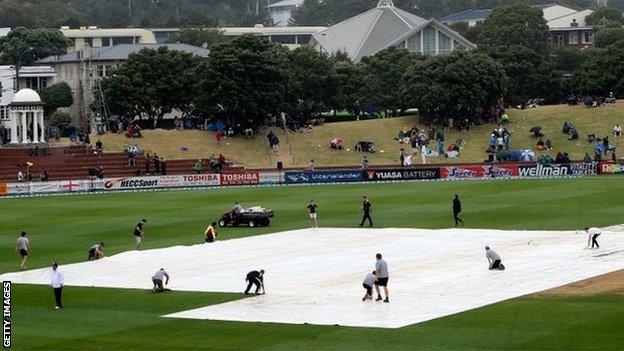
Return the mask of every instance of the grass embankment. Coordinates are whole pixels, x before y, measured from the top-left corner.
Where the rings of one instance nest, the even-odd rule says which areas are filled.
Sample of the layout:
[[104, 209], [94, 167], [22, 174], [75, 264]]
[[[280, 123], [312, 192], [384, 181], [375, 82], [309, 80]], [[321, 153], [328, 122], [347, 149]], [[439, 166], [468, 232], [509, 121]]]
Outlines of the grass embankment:
[[[375, 223], [381, 227], [443, 228], [451, 226], [450, 199], [456, 193], [463, 197], [465, 227], [511, 229], [578, 229], [587, 225], [606, 226], [621, 222], [623, 181], [615, 177], [556, 180], [437, 182], [418, 183], [231, 189], [150, 193], [123, 193], [93, 196], [76, 196], [1, 200], [3, 225], [0, 229], [0, 272], [17, 271], [19, 258], [13, 251], [18, 232], [25, 229], [29, 231], [32, 245], [30, 267], [45, 267], [55, 260], [63, 264], [84, 260], [88, 246], [101, 240], [106, 242], [107, 255], [133, 249], [132, 228], [141, 217], [149, 218], [145, 249], [201, 243], [204, 226], [237, 200], [247, 205], [260, 204], [276, 209], [276, 217], [269, 228], [229, 228], [218, 231], [220, 240], [309, 226], [305, 206], [311, 197], [318, 201], [320, 224], [326, 227], [354, 227], [359, 219], [359, 200], [364, 193], [373, 200]], [[622, 295], [601, 295], [581, 298], [555, 296], [517, 299], [421, 324], [395, 330], [299, 325], [289, 325], [164, 319], [163, 314], [239, 298], [237, 294], [174, 292], [157, 296], [140, 290], [85, 288], [68, 287], [65, 292], [65, 310], [55, 312], [49, 287], [20, 285], [13, 289], [13, 340], [15, 349], [203, 349], [236, 350], [384, 349], [389, 350], [438, 349], [519, 349], [528, 350], [557, 349], [621, 349], [624, 344], [624, 307]], [[219, 269], [208, 262], [197, 262], [209, 269]]]
[[[282, 161], [286, 167], [305, 166], [314, 158], [316, 167], [328, 166], [359, 165], [362, 155], [352, 150], [357, 140], [373, 140], [380, 152], [368, 156], [373, 164], [398, 164], [399, 149], [404, 146], [394, 140], [401, 128], [416, 125], [421, 129], [426, 127], [418, 124], [418, 117], [402, 117], [397, 118], [335, 123], [315, 127], [312, 133], [284, 135], [278, 132], [281, 142], [281, 149], [279, 155], [269, 153], [266, 138], [266, 131], [253, 139], [237, 137], [222, 141], [221, 146], [217, 147], [213, 133], [197, 131], [169, 131], [165, 130], [145, 131], [144, 138], [131, 140], [119, 135], [108, 135], [101, 137], [107, 150], [120, 151], [125, 144], [135, 143], [151, 153], [156, 152], [170, 159], [191, 158], [200, 158], [222, 153], [236, 162], [251, 167], [261, 168], [274, 167], [277, 161]], [[619, 104], [596, 109], [588, 109], [583, 106], [546, 106], [528, 110], [508, 110], [512, 122], [505, 127], [512, 131], [511, 148], [517, 150], [529, 148], [535, 150], [536, 139], [530, 136], [529, 129], [536, 124], [542, 126], [547, 138], [551, 139], [554, 145], [553, 156], [560, 150], [569, 153], [573, 159], [581, 159], [587, 151], [593, 156], [593, 147], [585, 142], [587, 134], [595, 134], [600, 137], [609, 136], [616, 122], [624, 126], [624, 102]], [[478, 126], [467, 132], [447, 131], [445, 135], [447, 144], [461, 138], [467, 142], [467, 146], [458, 159], [430, 158], [433, 163], [481, 162], [487, 158], [486, 150], [491, 130], [496, 126], [489, 124]], [[564, 121], [569, 121], [576, 125], [581, 138], [575, 142], [569, 141], [561, 131]], [[328, 149], [329, 141], [337, 136], [343, 139], [345, 147], [351, 150], [335, 151]], [[621, 141], [611, 137], [611, 143], [619, 146]], [[182, 151], [182, 147], [187, 147], [189, 151]], [[93, 136], [93, 143], [98, 138]]]

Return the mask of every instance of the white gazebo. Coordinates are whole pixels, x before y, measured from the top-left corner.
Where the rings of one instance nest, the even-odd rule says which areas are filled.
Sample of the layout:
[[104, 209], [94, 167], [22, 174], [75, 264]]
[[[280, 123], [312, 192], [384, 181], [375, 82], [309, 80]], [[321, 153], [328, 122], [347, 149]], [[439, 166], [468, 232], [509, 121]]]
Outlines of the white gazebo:
[[44, 117], [43, 104], [38, 93], [31, 89], [21, 89], [15, 95], [13, 100], [10, 104], [10, 116], [11, 140], [10, 144], [34, 144], [45, 143], [44, 126]]

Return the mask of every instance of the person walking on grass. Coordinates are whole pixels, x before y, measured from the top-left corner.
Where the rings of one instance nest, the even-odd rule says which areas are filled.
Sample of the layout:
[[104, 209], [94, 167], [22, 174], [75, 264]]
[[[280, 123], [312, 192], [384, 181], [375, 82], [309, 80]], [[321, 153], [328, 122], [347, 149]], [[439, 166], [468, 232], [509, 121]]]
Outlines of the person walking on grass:
[[455, 224], [455, 226], [459, 226], [460, 222], [463, 227], [463, 221], [459, 218], [459, 214], [460, 214], [462, 210], [462, 206], [461, 201], [458, 196], [459, 195], [455, 195], [452, 205], [453, 212]]
[[[170, 277], [166, 271], [165, 272], [164, 268], [160, 268], [152, 277], [152, 281], [153, 285], [152, 291], [155, 293], [161, 292], [165, 291], [164, 285], [167, 285], [170, 279]], [[163, 279], [165, 280], [163, 286]]]
[[55, 309], [60, 309], [63, 307], [62, 302], [62, 290], [65, 283], [65, 276], [62, 271], [58, 269], [58, 265], [55, 261], [52, 265], [52, 271], [53, 269], [51, 280], [51, 286], [53, 289], [55, 300]]
[[142, 219], [136, 226], [134, 230], [134, 235], [136, 243], [136, 250], [140, 250], [140, 248], [141, 244], [145, 237], [145, 226], [147, 225], [147, 221], [146, 219]]
[[17, 241], [16, 246], [16, 252], [19, 252], [21, 259], [20, 265], [21, 269], [23, 269], [27, 268], [26, 264], [28, 257], [28, 252], [30, 248], [29, 240], [27, 237], [27, 233], [26, 231], [22, 231], [20, 236]]
[[361, 210], [363, 213], [362, 222], [358, 225], [362, 228], [366, 220], [370, 221], [369, 222], [369, 227], [373, 227], [373, 224], [371, 216], [372, 210], [372, 205], [368, 198], [365, 196], [363, 196], [362, 207], [361, 205]]
[[600, 229], [593, 227], [587, 227], [586, 226], [585, 231], [588, 235], [587, 249], [588, 248], [600, 248], [600, 247], [597, 241], [597, 237], [601, 235], [601, 233]]
[[248, 284], [243, 294], [248, 294], [254, 284], [256, 287], [255, 294], [259, 294], [260, 289], [262, 288], [262, 294], [265, 294], [264, 279], [264, 273], [266, 272], [262, 269], [259, 271], [252, 271], [247, 274], [245, 280]]
[[311, 200], [308, 206], [307, 207], [309, 214], [309, 215], [311, 222], [311, 226], [314, 228], [318, 228], [317, 211], [317, 207], [318, 207], [314, 200]]
[[374, 284], [377, 293], [377, 297], [376, 301], [381, 301], [382, 297], [380, 290], [380, 286], [383, 287], [385, 295], [385, 299], [383, 299], [384, 303], [389, 303], [389, 294], [387, 285], [389, 278], [388, 266], [386, 262], [382, 257], [382, 254], [378, 253], [376, 255], [376, 261], [375, 265], [376, 277], [377, 278]]
[[368, 273], [365, 277], [363, 282], [363, 286], [366, 292], [363, 298], [362, 297], [362, 301], [371, 300], [372, 300], [373, 296], [373, 286], [374, 286], [377, 279], [376, 275], [376, 271], [372, 271], [372, 273]]

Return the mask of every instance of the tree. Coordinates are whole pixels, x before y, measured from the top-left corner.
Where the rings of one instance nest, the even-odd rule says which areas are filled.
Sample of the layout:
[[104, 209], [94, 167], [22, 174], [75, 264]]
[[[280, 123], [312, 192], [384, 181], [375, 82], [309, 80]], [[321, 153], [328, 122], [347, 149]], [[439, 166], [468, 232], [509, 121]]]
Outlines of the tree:
[[507, 82], [504, 70], [501, 64], [481, 53], [469, 52], [457, 52], [447, 55], [433, 56], [413, 64], [406, 72], [400, 84], [400, 92], [405, 96], [409, 106], [418, 108], [423, 118], [432, 121], [438, 121], [445, 120], [452, 116], [461, 116], [472, 121], [480, 121], [484, 111], [496, 105], [498, 101], [503, 95]]
[[127, 62], [113, 71], [111, 76], [102, 79], [102, 87], [107, 105], [111, 112], [131, 117], [137, 116], [141, 118], [146, 117], [150, 120], [160, 120], [166, 114], [178, 109], [190, 113], [189, 101], [194, 93], [188, 90], [193, 86], [192, 71], [200, 59], [188, 53], [171, 50], [165, 47], [161, 47], [156, 50], [144, 49], [136, 53], [131, 54]]
[[60, 124], [69, 124], [73, 121], [72, 120], [71, 116], [67, 113], [59, 111], [56, 111], [51, 115], [49, 125], [56, 126]]
[[290, 113], [292, 115], [298, 114], [303, 117], [304, 121], [321, 112], [330, 110], [335, 104], [335, 99], [339, 91], [339, 83], [337, 80], [334, 64], [331, 58], [324, 53], [320, 53], [311, 47], [305, 46], [289, 52], [289, 75], [288, 94]]
[[592, 13], [585, 18], [586, 24], [593, 26], [617, 26], [621, 27], [624, 23], [624, 21], [622, 17], [622, 13], [619, 9], [615, 8], [601, 6]]
[[195, 104], [197, 113], [204, 116], [217, 115], [227, 118], [232, 123], [237, 123], [259, 127], [269, 113], [276, 114], [280, 112], [284, 106], [288, 79], [288, 50], [284, 47], [250, 35], [244, 35], [232, 41], [213, 46], [209, 60], [200, 66], [195, 77], [197, 81]]
[[522, 4], [503, 7], [495, 8], [492, 13], [484, 22], [480, 29], [479, 43], [482, 48], [489, 52], [495, 52], [503, 48], [511, 46], [521, 46], [535, 50], [539, 54], [545, 55], [548, 51], [549, 33], [549, 29], [544, 18], [541, 10]]
[[205, 44], [209, 47], [215, 44], [227, 41], [228, 40], [223, 33], [223, 31], [218, 29], [204, 28], [183, 28], [168, 39], [168, 43], [183, 43], [199, 47], [201, 47]]
[[35, 14], [35, 6], [31, 3], [18, 0], [10, 0], [1, 2], [0, 3], [0, 21], [3, 27], [27, 27], [32, 28], [36, 26], [37, 22], [37, 17]]
[[333, 99], [334, 109], [345, 109], [354, 114], [359, 115], [362, 109], [360, 105], [360, 100], [362, 96], [361, 85], [363, 78], [363, 73], [360, 66], [354, 64], [345, 56], [342, 60], [337, 57], [334, 60], [334, 68], [336, 76], [336, 81], [339, 82], [338, 87], [338, 91]]
[[491, 55], [494, 58], [503, 66], [509, 81], [507, 92], [505, 96], [506, 102], [515, 105], [521, 104], [532, 98], [546, 98], [546, 94], [552, 92], [553, 84], [552, 64], [541, 55], [537, 51], [527, 47], [516, 45], [506, 47], [500, 47], [499, 50]]
[[604, 48], [617, 42], [624, 39], [624, 28], [620, 27], [609, 27], [603, 28], [599, 30], [595, 33], [595, 38], [594, 43], [595, 47]]
[[466, 39], [473, 43], [478, 44], [479, 37], [480, 33], [480, 28], [477, 26], [471, 27], [465, 22], [456, 22], [449, 27], [457, 32]]
[[620, 96], [624, 95], [624, 41], [620, 41], [596, 53], [588, 60], [581, 70], [577, 71], [574, 77], [574, 85], [578, 93], [604, 96], [613, 91], [615, 94]]
[[70, 87], [67, 83], [64, 82], [60, 83], [54, 84], [45, 88], [40, 91], [40, 95], [41, 99], [44, 104], [44, 111], [46, 115], [49, 115], [58, 109], [58, 108], [71, 106], [73, 103], [73, 97], [72, 92]]
[[28, 29], [21, 26], [10, 31], [6, 37], [0, 43], [0, 48], [2, 52], [1, 58], [4, 63], [19, 66], [31, 65], [38, 60], [48, 56], [66, 53], [67, 47], [67, 40], [59, 30], [51, 29]]
[[362, 72], [365, 72], [362, 83], [362, 95], [366, 100], [371, 102], [378, 108], [384, 110], [389, 110], [395, 113], [410, 107], [406, 102], [406, 96], [399, 91], [398, 86], [405, 71], [417, 61], [424, 59], [422, 55], [410, 52], [404, 49], [399, 49], [395, 47], [391, 47], [372, 56], [363, 58], [360, 64]]

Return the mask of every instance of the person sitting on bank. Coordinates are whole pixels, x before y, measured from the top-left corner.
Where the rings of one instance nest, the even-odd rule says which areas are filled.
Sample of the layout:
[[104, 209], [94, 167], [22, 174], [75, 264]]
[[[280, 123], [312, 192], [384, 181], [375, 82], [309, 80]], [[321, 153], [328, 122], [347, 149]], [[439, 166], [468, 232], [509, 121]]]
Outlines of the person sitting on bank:
[[205, 242], [207, 243], [214, 242], [216, 239], [217, 235], [216, 228], [217, 224], [216, 222], [212, 222], [210, 226], [208, 226], [204, 234], [205, 236]]
[[104, 242], [100, 242], [91, 246], [88, 252], [88, 259], [89, 261], [93, 260], [97, 260], [103, 258], [104, 256]]
[[540, 137], [536, 144], [537, 150], [545, 150], [546, 148], [544, 140], [541, 138]]
[[[170, 277], [166, 271], [165, 272], [164, 268], [160, 268], [152, 277], [152, 281], [153, 285], [152, 291], [155, 293], [166, 291], [165, 290], [164, 286], [168, 284]], [[166, 278], [164, 284], [163, 286], [163, 278]]]
[[485, 247], [486, 253], [486, 257], [488, 261], [489, 269], [490, 270], [505, 270], [505, 266], [502, 264], [500, 256], [493, 250], [488, 246]]

